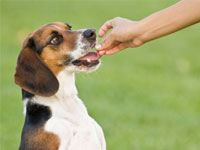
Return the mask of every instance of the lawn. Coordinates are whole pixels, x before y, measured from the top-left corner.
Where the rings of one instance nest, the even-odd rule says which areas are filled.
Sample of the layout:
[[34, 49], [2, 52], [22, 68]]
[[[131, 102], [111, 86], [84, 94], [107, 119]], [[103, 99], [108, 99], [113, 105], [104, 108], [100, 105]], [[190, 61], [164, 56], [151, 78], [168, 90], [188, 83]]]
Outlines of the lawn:
[[[102, 65], [96, 72], [88, 74], [80, 73], [76, 75], [76, 82], [79, 92], [79, 97], [83, 100], [86, 105], [90, 115], [95, 118], [102, 127], [105, 134], [108, 150], [200, 150], [200, 25], [197, 24], [173, 34], [146, 44], [138, 48], [127, 49], [115, 55], [102, 57]], [[15, 0], [0, 0], [1, 11], [0, 16], [1, 20], [0, 59], [0, 86], [1, 97], [0, 102], [0, 150], [15, 150], [19, 148], [20, 136], [24, 120], [23, 111], [23, 105], [21, 99], [21, 89], [14, 84], [13, 75], [15, 71], [16, 61], [24, 39], [30, 32], [42, 25], [51, 22], [57, 21], [66, 22], [73, 26], [74, 30], [82, 28], [94, 28], [98, 29], [105, 21], [114, 17], [119, 16], [135, 20], [139, 20], [152, 13], [174, 4], [178, 0], [98, 0], [89, 0], [85, 1], [77, 0], [66, 1], [62, 0], [35, 0], [29, 1]]]

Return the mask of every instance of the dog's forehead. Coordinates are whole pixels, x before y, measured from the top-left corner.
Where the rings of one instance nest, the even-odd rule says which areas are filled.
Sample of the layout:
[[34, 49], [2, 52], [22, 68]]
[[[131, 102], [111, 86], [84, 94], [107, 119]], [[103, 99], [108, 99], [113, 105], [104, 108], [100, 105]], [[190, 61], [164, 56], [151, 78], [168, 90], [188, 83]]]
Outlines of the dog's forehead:
[[33, 36], [42, 36], [44, 34], [45, 37], [46, 35], [51, 33], [52, 31], [56, 31], [60, 32], [68, 30], [70, 30], [70, 26], [66, 24], [58, 22], [52, 22], [54, 23], [50, 23], [42, 26], [37, 29], [33, 32], [32, 33]]
[[61, 29], [70, 30], [71, 28], [72, 27], [68, 24], [59, 22], [54, 22], [47, 25], [51, 25], [55, 27], [56, 28]]
[[50, 23], [52, 24], [48, 24], [41, 27], [36, 30], [34, 34], [37, 35], [43, 36], [41, 35], [44, 34], [48, 34], [52, 32], [52, 31], [56, 31], [60, 32], [65, 31], [70, 29], [67, 27], [67, 25], [59, 23]]
[[63, 23], [59, 22], [55, 22], [47, 24], [40, 28], [44, 28], [42, 29], [45, 30], [45, 28], [50, 28], [48, 27], [53, 28], [56, 30], [62, 30], [60, 31], [65, 30], [70, 30], [71, 28], [72, 27], [68, 24]]

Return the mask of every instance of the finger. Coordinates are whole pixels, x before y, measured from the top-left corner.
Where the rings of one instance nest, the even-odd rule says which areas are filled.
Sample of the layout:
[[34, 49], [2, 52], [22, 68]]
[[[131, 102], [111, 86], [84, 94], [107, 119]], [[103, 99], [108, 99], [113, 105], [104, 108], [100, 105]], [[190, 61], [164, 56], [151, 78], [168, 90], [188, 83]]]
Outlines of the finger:
[[101, 50], [106, 50], [111, 49], [116, 46], [120, 44], [120, 42], [118, 41], [116, 41], [116, 36], [114, 34], [114, 30], [112, 31], [108, 34], [107, 34], [105, 38], [101, 39], [103, 40], [101, 41], [100, 42], [101, 49], [100, 47]]
[[105, 54], [106, 53], [105, 49], [104, 51], [100, 51], [97, 53], [101, 56]]
[[101, 27], [98, 34], [99, 37], [103, 37], [108, 30], [113, 27], [112, 24], [112, 20], [109, 20], [105, 22]]
[[104, 49], [101, 49], [101, 44], [97, 44], [96, 46], [95, 44], [95, 48], [98, 52], [99, 51]]
[[101, 40], [99, 44], [95, 46], [96, 50], [99, 51], [106, 49], [110, 49], [116, 45], [112, 45], [114, 44], [114, 38], [112, 34], [113, 33], [110, 33], [106, 35], [106, 37], [102, 39], [102, 42]]
[[105, 54], [107, 55], [111, 55], [116, 53], [124, 49], [129, 47], [129, 43], [127, 42], [123, 43], [121, 43], [113, 48], [108, 50], [107, 50]]

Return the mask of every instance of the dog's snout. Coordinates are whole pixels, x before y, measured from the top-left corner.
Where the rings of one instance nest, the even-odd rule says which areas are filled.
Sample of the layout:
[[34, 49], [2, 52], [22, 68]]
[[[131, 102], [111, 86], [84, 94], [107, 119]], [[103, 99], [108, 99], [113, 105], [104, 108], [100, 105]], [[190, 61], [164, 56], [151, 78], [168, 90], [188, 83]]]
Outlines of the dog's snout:
[[96, 30], [94, 29], [88, 29], [83, 32], [83, 36], [88, 39], [96, 39], [96, 32], [95, 34]]

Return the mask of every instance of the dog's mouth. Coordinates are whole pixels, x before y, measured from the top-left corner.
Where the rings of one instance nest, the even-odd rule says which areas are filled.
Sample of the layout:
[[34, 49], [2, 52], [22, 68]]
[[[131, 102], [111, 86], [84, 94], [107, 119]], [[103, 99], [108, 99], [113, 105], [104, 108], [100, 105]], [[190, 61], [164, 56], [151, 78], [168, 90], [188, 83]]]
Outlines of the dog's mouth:
[[98, 53], [94, 52], [88, 52], [87, 54], [73, 61], [72, 64], [78, 66], [85, 65], [83, 66], [91, 67], [96, 65], [99, 64], [100, 60], [99, 62], [100, 56]]

